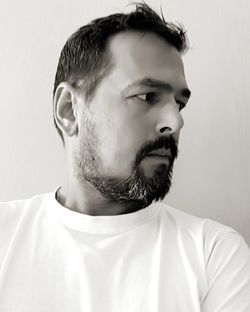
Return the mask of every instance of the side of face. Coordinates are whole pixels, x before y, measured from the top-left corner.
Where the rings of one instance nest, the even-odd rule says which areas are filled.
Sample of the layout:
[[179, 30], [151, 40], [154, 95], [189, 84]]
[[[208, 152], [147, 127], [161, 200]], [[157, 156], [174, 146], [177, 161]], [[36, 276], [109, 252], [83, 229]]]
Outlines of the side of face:
[[[83, 146], [88, 139], [85, 135], [92, 135], [86, 131], [86, 126], [93, 131], [96, 156], [99, 164], [97, 168], [99, 176], [125, 179], [131, 175], [138, 151], [148, 142], [152, 142], [162, 137], [172, 137], [178, 145], [180, 131], [183, 125], [183, 119], [181, 115], [181, 110], [186, 104], [188, 99], [186, 82], [183, 65], [179, 52], [161, 38], [152, 33], [131, 32], [120, 33], [111, 38], [108, 47], [112, 56], [113, 69], [102, 81], [98, 86], [92, 101], [87, 106], [82, 103], [78, 103], [80, 117], [78, 124], [78, 143]], [[165, 160], [151, 157], [143, 160], [140, 165], [147, 176], [151, 176], [157, 167]]]

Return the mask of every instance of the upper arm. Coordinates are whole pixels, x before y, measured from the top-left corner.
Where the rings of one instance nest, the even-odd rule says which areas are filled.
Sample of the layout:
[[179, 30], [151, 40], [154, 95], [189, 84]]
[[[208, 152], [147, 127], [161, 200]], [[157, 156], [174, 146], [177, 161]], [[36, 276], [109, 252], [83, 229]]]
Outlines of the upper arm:
[[250, 312], [250, 250], [246, 243], [240, 234], [233, 230], [227, 227], [224, 228], [210, 244], [209, 251], [206, 256], [206, 264], [208, 288], [206, 295], [203, 299], [202, 306], [202, 312]]
[[0, 203], [0, 271], [1, 271], [4, 261], [5, 256], [9, 249], [10, 243], [11, 245], [12, 238], [22, 215], [23, 210], [21, 209], [17, 209], [20, 207], [17, 207], [11, 203]]

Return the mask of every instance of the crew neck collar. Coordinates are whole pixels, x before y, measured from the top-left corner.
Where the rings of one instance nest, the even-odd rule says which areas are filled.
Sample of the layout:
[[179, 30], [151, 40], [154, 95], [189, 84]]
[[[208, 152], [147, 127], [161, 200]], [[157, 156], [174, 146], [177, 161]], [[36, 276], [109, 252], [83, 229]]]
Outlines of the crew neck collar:
[[60, 188], [58, 187], [53, 192], [48, 194], [48, 199], [50, 203], [50, 211], [52, 211], [55, 217], [59, 219], [65, 226], [78, 231], [86, 232], [91, 233], [102, 234], [121, 233], [136, 227], [147, 223], [154, 219], [159, 212], [161, 205], [157, 203], [154, 203], [142, 209], [135, 212], [124, 214], [108, 216], [95, 216], [84, 214], [70, 210], [70, 209], [63, 206], [56, 200], [56, 191]]

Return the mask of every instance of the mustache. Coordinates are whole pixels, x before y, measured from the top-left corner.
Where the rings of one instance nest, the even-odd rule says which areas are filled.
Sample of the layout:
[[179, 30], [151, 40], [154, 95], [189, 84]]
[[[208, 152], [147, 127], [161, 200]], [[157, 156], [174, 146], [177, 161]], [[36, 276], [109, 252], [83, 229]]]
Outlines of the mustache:
[[158, 149], [160, 149], [164, 148], [169, 151], [170, 151], [170, 155], [169, 157], [172, 164], [178, 155], [178, 148], [176, 143], [173, 137], [169, 136], [170, 137], [160, 137], [156, 139], [158, 140], [146, 142], [143, 146], [138, 153], [136, 159], [135, 164], [136, 168], [142, 160], [147, 156], [147, 154]]

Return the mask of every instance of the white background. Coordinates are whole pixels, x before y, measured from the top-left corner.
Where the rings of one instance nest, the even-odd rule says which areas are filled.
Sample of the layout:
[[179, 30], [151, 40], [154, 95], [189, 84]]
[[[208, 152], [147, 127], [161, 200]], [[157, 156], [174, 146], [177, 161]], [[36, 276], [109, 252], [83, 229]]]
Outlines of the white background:
[[[171, 193], [167, 196], [166, 201], [177, 208], [199, 216], [211, 218], [235, 228], [250, 242], [250, 107], [250, 2], [246, 0], [156, 0], [146, 1], [159, 12], [161, 4], [166, 20], [181, 22], [187, 28], [191, 48], [184, 58], [187, 79], [192, 93], [190, 103], [183, 114], [185, 123], [180, 142], [180, 155], [176, 163]], [[52, 107], [52, 92], [55, 72], [60, 51], [66, 40], [74, 31], [94, 18], [130, 9], [126, 0], [91, 0], [34, 0], [12, 1], [1, 2], [0, 19], [0, 90], [1, 94], [0, 111], [0, 140], [1, 144], [0, 163], [0, 201], [29, 197], [37, 193], [52, 191], [60, 184], [64, 176], [64, 152], [59, 138], [53, 126]]]

